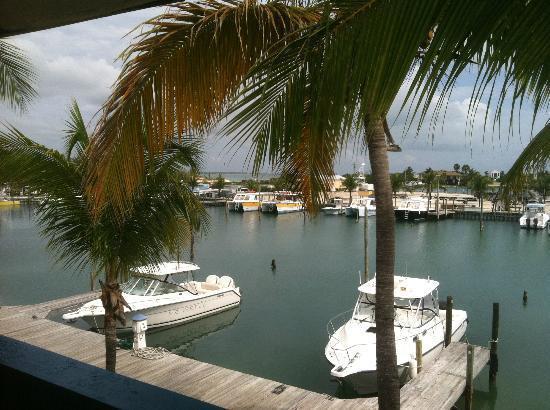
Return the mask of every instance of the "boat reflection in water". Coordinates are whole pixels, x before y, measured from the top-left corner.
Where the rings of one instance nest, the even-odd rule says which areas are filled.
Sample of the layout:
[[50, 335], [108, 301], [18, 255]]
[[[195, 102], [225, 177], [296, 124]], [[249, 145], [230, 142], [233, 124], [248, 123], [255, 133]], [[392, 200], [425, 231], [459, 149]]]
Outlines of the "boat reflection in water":
[[173, 352], [173, 353], [182, 355], [193, 342], [223, 329], [233, 324], [237, 318], [240, 312], [240, 306], [232, 309], [204, 318], [188, 323], [172, 327], [148, 330], [146, 336], [147, 345], [154, 347], [163, 347]]

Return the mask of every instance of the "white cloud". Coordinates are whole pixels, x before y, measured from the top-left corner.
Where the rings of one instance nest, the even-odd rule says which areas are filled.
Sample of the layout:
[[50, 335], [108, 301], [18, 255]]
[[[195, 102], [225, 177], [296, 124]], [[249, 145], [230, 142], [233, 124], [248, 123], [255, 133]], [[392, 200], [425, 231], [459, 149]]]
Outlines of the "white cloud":
[[[65, 126], [68, 105], [73, 97], [77, 99], [86, 120], [90, 120], [99, 110], [120, 70], [120, 62], [115, 59], [129, 44], [134, 34], [126, 35], [140, 23], [162, 12], [163, 8], [153, 8], [15, 37], [11, 40], [27, 52], [37, 69], [39, 76], [39, 96], [32, 104], [28, 112], [20, 115], [0, 104], [0, 122], [10, 122], [29, 136], [46, 145], [58, 148], [62, 147], [61, 133]], [[466, 73], [449, 98], [444, 125], [436, 127], [433, 141], [426, 122], [417, 135], [414, 128], [403, 138], [405, 116], [395, 117], [407, 90], [401, 90], [389, 115], [389, 121], [394, 135], [404, 152], [390, 154], [391, 170], [401, 170], [410, 165], [419, 170], [429, 167], [436, 168], [449, 168], [455, 162], [468, 163], [479, 169], [507, 169], [530, 139], [531, 111], [527, 105], [522, 112], [521, 133], [516, 132], [509, 137], [505, 123], [501, 136], [492, 133], [491, 126], [484, 133], [483, 122], [487, 107], [483, 102], [479, 107], [471, 134], [467, 132], [468, 109], [474, 76]], [[234, 155], [234, 151], [226, 149], [227, 139], [213, 141], [211, 137], [206, 147], [205, 169], [211, 171], [231, 170], [238, 171], [245, 169], [247, 149], [243, 148]], [[350, 171], [353, 163], [368, 162], [368, 157], [350, 148], [338, 162], [337, 171], [341, 173]], [[535, 125], [535, 131], [541, 128], [544, 119], [548, 117], [546, 113]], [[492, 124], [492, 112], [489, 112], [489, 124]]]

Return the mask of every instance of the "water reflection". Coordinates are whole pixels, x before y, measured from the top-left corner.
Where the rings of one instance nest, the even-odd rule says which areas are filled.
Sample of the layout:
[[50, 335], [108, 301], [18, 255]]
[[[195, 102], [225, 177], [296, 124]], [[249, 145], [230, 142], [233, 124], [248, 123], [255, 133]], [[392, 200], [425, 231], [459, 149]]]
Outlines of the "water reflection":
[[193, 342], [219, 331], [233, 324], [236, 320], [240, 312], [240, 306], [218, 314], [217, 314], [186, 324], [167, 328], [153, 329], [147, 332], [146, 338], [148, 346], [156, 347], [161, 346], [177, 354], [184, 355]]

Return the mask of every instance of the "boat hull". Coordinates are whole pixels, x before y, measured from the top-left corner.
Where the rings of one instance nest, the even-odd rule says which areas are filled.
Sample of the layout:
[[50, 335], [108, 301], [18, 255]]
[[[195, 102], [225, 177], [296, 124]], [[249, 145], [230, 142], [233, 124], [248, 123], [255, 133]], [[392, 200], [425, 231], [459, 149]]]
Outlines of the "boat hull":
[[[139, 310], [134, 310], [125, 312], [126, 320], [126, 324], [124, 325], [117, 321], [117, 329], [123, 331], [132, 331], [132, 317], [139, 313], [147, 316], [147, 324], [148, 328], [155, 328], [174, 325], [189, 322], [205, 317], [216, 314], [235, 307], [239, 305], [241, 297], [236, 289], [232, 289], [222, 292], [218, 292], [197, 298]], [[104, 315], [83, 316], [82, 318], [93, 328], [100, 329], [104, 328]]]
[[[341, 378], [337, 378], [340, 382], [348, 385], [359, 394], [372, 394], [377, 392], [377, 373], [375, 369], [374, 371], [368, 371], [351, 374], [348, 376]], [[444, 341], [442, 341], [423, 355], [423, 366], [426, 367], [433, 363], [444, 349]], [[467, 319], [465, 319], [455, 330], [451, 338], [451, 342], [458, 342], [464, 338], [467, 326]], [[398, 374], [401, 385], [404, 385], [410, 378], [408, 367], [409, 363], [398, 363]]]
[[395, 212], [396, 219], [400, 221], [412, 221], [422, 219], [426, 219], [428, 215], [428, 211], [416, 211], [396, 209]]
[[549, 222], [550, 217], [546, 215], [542, 215], [538, 217], [536, 217], [528, 218], [524, 216], [520, 218], [520, 227], [523, 229], [545, 229], [547, 226]]

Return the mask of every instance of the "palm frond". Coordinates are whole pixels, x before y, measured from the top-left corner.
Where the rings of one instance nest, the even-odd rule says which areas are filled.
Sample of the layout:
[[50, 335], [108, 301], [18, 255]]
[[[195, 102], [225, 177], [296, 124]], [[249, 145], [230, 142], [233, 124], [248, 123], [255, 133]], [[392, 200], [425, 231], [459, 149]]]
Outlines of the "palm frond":
[[[498, 128], [504, 114], [508, 111], [510, 131], [515, 111], [519, 112], [527, 96], [533, 104], [533, 121], [537, 114], [548, 108], [550, 93], [550, 68], [547, 63], [550, 58], [550, 46], [547, 40], [550, 35], [550, 28], [547, 23], [550, 13], [547, 2], [543, 0], [509, 0], [479, 3], [472, 0], [466, 0], [459, 3], [447, 3], [441, 10], [434, 22], [435, 34], [419, 65], [411, 86], [408, 97], [409, 101], [414, 100], [411, 119], [418, 113], [421, 124], [430, 112], [430, 105], [435, 100], [437, 105], [430, 123], [435, 124], [444, 112], [447, 100], [461, 74], [469, 67], [473, 67], [477, 74], [469, 108], [470, 127], [483, 96], [487, 99], [488, 108], [492, 107], [494, 114], [493, 129]], [[510, 110], [507, 109], [507, 96], [511, 99]], [[488, 122], [489, 110], [484, 121]]]
[[17, 47], [3, 40], [0, 40], [0, 100], [6, 101], [10, 107], [24, 111], [30, 102], [37, 94], [35, 87], [36, 76], [33, 67], [21, 50]]
[[535, 136], [521, 153], [505, 176], [501, 189], [504, 197], [508, 197], [512, 193], [521, 193], [525, 187], [524, 182], [526, 174], [542, 172], [546, 170], [550, 164], [550, 124], [546, 124], [544, 128]]
[[[146, 22], [144, 26], [146, 31], [136, 37], [136, 41], [123, 54], [124, 66], [113, 93], [103, 108], [103, 116], [96, 130], [91, 162], [93, 166], [90, 178], [94, 195], [99, 204], [108, 197], [120, 207], [128, 200], [136, 188], [144, 167], [144, 152], [159, 153], [174, 136], [205, 132], [218, 120], [229, 100], [250, 68], [267, 49], [287, 35], [318, 18], [315, 12], [274, 2], [265, 4], [250, 0], [245, 2], [208, 0], [190, 3], [176, 3], [167, 13]], [[146, 127], [147, 140], [143, 143], [139, 138], [142, 123]]]
[[18, 182], [28, 186], [33, 190], [37, 190], [43, 193], [49, 193], [56, 197], [63, 197], [81, 194], [82, 171], [73, 163], [69, 161], [59, 152], [36, 143], [15, 128], [10, 126], [0, 132], [0, 173], [4, 180]]
[[66, 122], [65, 139], [65, 154], [68, 159], [70, 159], [73, 152], [76, 148], [76, 156], [80, 158], [87, 147], [89, 143], [89, 136], [77, 102], [74, 98], [69, 109], [69, 118]]

